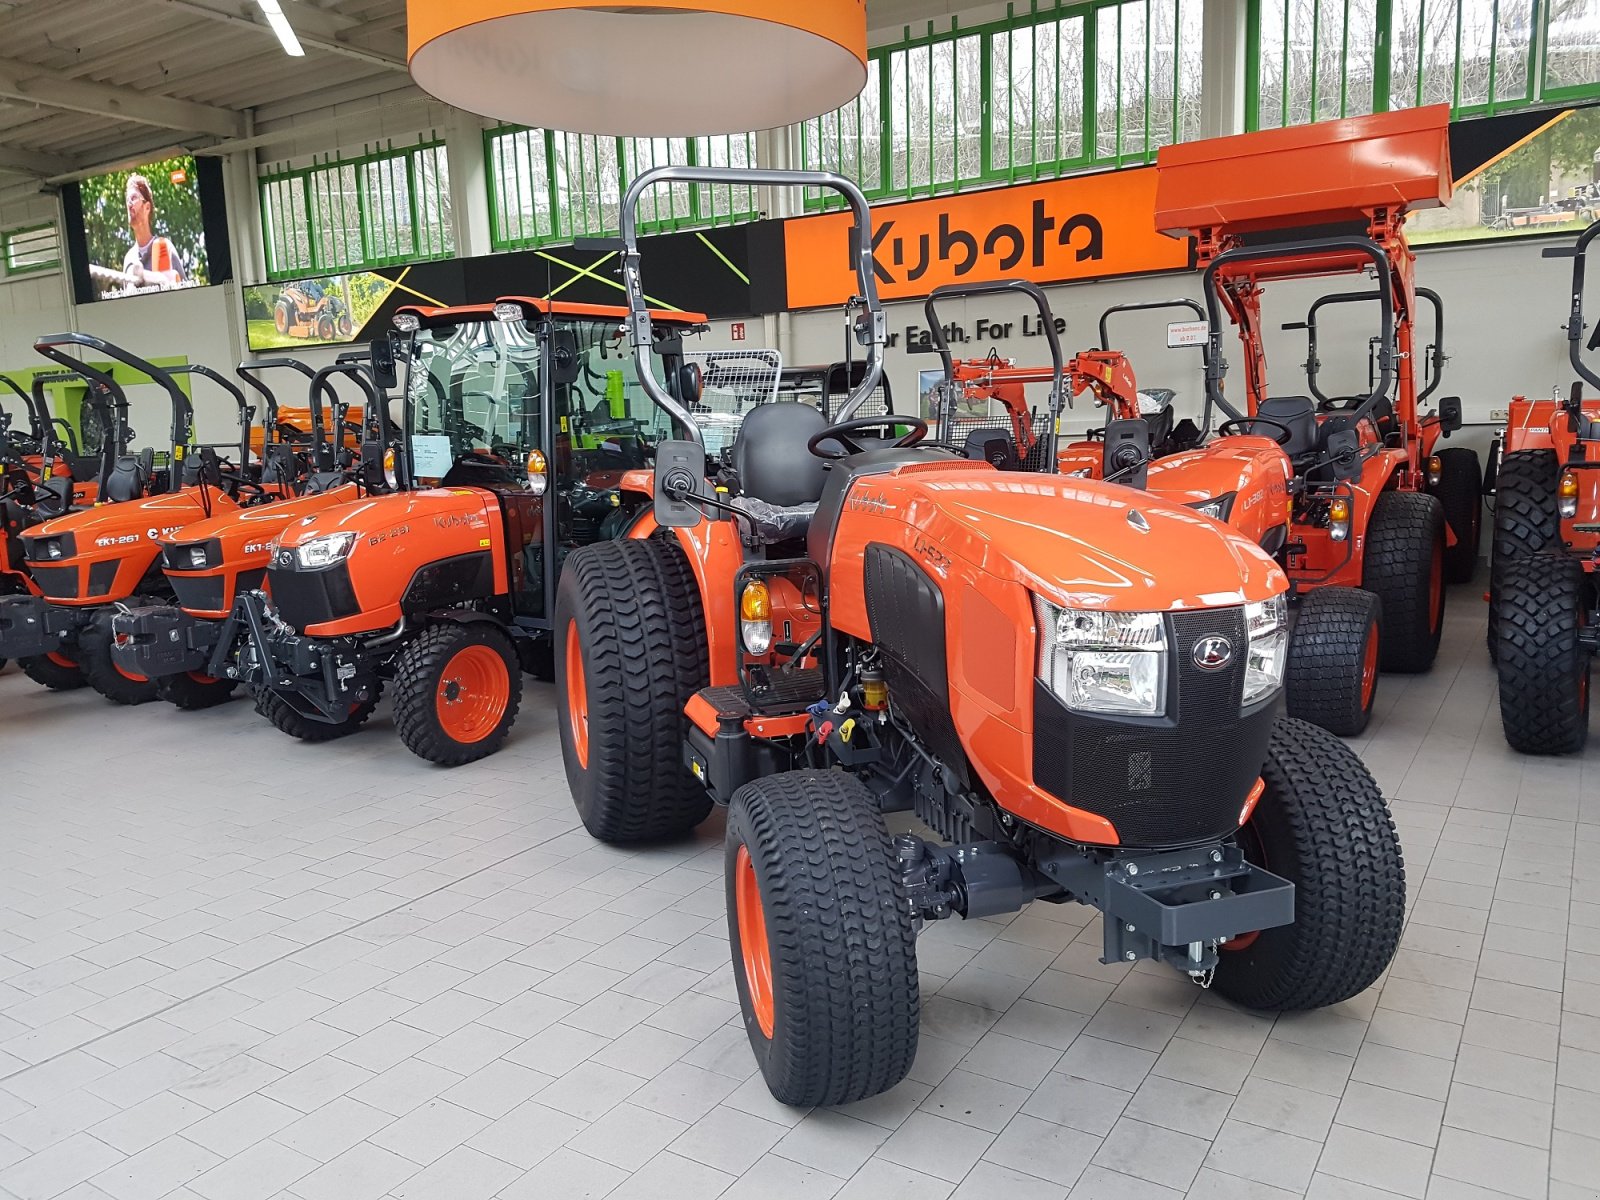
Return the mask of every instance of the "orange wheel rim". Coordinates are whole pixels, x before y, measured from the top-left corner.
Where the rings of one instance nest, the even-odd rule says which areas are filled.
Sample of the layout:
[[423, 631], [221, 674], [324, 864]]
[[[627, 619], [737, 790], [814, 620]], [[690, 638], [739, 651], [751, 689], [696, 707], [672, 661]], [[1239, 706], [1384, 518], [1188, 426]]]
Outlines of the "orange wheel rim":
[[217, 678], [198, 672], [187, 672], [188, 677], [193, 681], [201, 685], [210, 685], [220, 682]]
[[48, 652], [46, 657], [50, 662], [59, 667], [71, 669], [77, 666], [74, 660], [62, 653], [58, 652]]
[[589, 752], [589, 719], [585, 678], [580, 639], [575, 621], [569, 623], [565, 640], [567, 704], [568, 721], [574, 752], [581, 767], [586, 769]]
[[1363, 656], [1361, 679], [1361, 696], [1363, 712], [1371, 706], [1378, 674], [1380, 641], [1377, 626], [1373, 625], [1369, 629]]
[[509, 674], [503, 659], [491, 646], [471, 645], [461, 649], [445, 664], [436, 692], [436, 709], [441, 727], [447, 736], [459, 743], [470, 744], [483, 740], [497, 727], [507, 708], [510, 689]]
[[1441, 622], [1444, 602], [1443, 577], [1443, 541], [1436, 541], [1432, 553], [1430, 573], [1430, 632], [1439, 628]]
[[1249, 948], [1260, 937], [1260, 931], [1252, 931], [1236, 935], [1219, 948], [1224, 952], [1240, 952]]
[[747, 993], [758, 1024], [766, 1038], [772, 1039], [774, 1026], [773, 977], [770, 950], [758, 882], [747, 846], [740, 844], [734, 866], [736, 915]]

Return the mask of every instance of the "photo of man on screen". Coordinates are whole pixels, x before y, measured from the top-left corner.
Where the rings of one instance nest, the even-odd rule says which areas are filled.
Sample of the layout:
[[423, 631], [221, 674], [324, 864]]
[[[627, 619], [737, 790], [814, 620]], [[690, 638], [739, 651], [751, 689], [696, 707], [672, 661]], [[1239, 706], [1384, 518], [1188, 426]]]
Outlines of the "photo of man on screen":
[[126, 182], [125, 197], [129, 228], [134, 240], [123, 259], [122, 273], [129, 278], [130, 286], [164, 288], [182, 286], [186, 281], [182, 262], [171, 240], [155, 234], [153, 228], [155, 209], [149, 181], [141, 174], [131, 174]]
[[88, 271], [97, 299], [148, 294], [205, 285], [210, 282], [204, 235], [204, 219], [193, 157], [179, 156], [85, 179], [78, 185]]

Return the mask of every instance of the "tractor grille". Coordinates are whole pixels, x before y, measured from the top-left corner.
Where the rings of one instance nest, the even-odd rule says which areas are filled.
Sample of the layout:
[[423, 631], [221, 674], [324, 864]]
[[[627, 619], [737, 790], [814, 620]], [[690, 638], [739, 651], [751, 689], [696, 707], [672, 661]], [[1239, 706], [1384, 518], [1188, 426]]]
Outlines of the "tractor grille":
[[180, 607], [186, 610], [208, 612], [220, 612], [223, 606], [224, 581], [221, 576], [185, 576], [175, 573], [168, 573], [166, 577], [174, 592]]
[[33, 579], [44, 596], [51, 599], [75, 599], [78, 593], [79, 568], [75, 565], [70, 566], [48, 567], [35, 565], [30, 568]]
[[[1276, 704], [1270, 698], [1241, 715], [1240, 703], [1246, 654], [1245, 625], [1241, 608], [1170, 614], [1166, 621], [1170, 649], [1167, 715], [1159, 718], [1102, 717], [1071, 712], [1042, 683], [1035, 686], [1036, 715], [1033, 770], [1036, 784], [1072, 806], [1106, 817], [1116, 829], [1122, 845], [1133, 847], [1176, 846], [1223, 836], [1237, 827], [1240, 811], [1263, 766]], [[1207, 671], [1195, 665], [1192, 654], [1196, 641], [1213, 634], [1227, 637], [1235, 649], [1233, 659], [1224, 669]]]
[[312, 571], [298, 571], [275, 566], [268, 571], [267, 580], [273, 604], [280, 618], [293, 629], [303, 632], [312, 626], [348, 617], [357, 612], [358, 608], [347, 564], [342, 563]]

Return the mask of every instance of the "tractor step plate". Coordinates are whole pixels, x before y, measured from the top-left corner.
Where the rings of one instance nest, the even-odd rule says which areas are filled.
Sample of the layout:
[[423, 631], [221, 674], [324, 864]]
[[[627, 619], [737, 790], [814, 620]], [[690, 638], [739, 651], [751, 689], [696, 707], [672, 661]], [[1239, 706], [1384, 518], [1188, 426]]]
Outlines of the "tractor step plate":
[[759, 714], [770, 716], [798, 714], [822, 698], [824, 682], [821, 669], [799, 669], [785, 675], [780, 669], [766, 672], [767, 687], [755, 691], [756, 708], [752, 708], [751, 697], [743, 686], [735, 685], [704, 688], [700, 694], [716, 710], [718, 721], [735, 721]]

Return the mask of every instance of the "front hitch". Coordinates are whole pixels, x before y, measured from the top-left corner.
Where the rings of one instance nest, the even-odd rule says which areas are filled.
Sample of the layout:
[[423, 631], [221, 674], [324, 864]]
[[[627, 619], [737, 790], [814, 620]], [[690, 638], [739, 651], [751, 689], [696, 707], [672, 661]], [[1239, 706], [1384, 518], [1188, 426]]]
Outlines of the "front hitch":
[[37, 657], [63, 650], [77, 630], [88, 624], [94, 610], [65, 607], [53, 604], [41, 597], [30, 595], [0, 597], [0, 659], [20, 659]]

